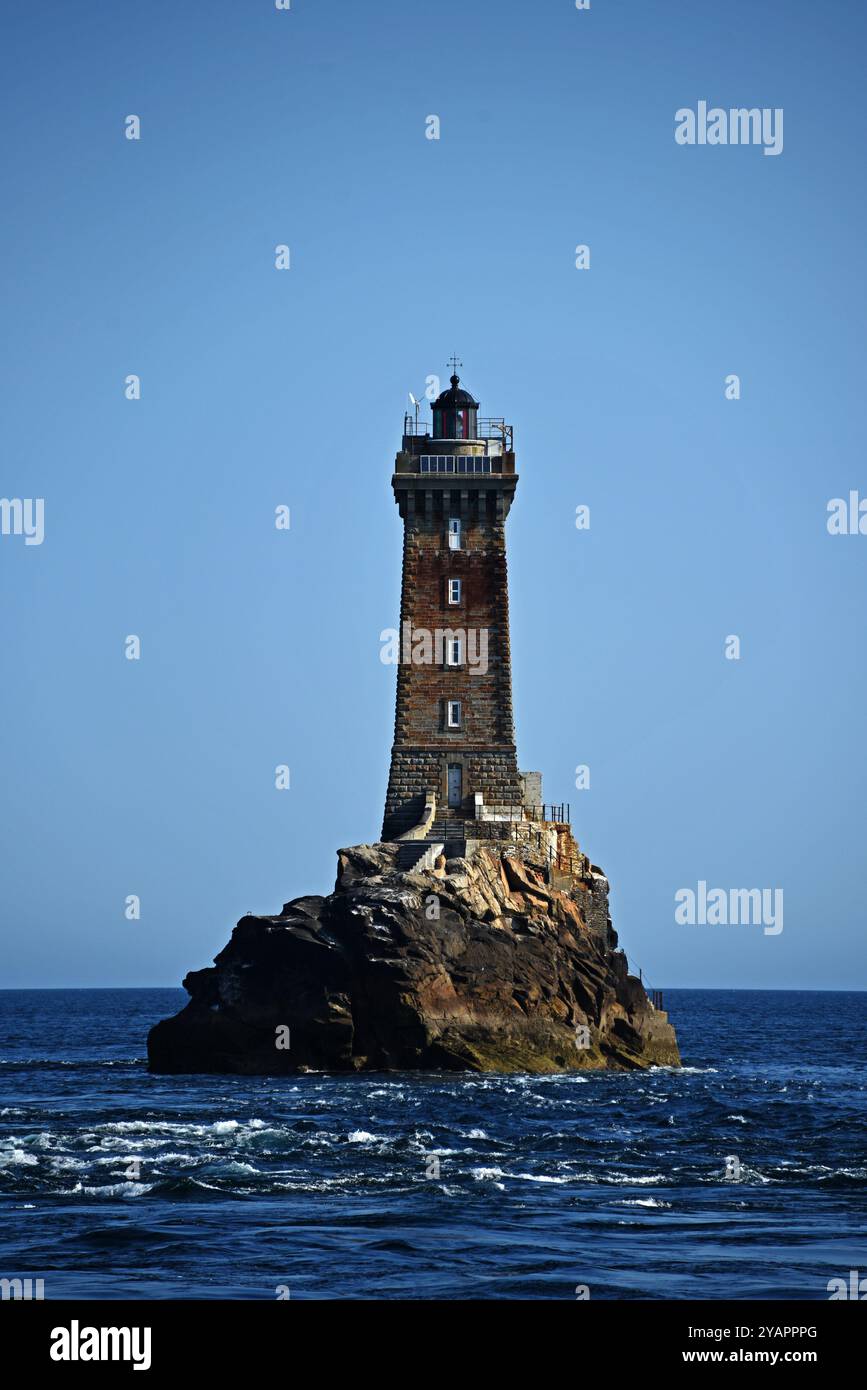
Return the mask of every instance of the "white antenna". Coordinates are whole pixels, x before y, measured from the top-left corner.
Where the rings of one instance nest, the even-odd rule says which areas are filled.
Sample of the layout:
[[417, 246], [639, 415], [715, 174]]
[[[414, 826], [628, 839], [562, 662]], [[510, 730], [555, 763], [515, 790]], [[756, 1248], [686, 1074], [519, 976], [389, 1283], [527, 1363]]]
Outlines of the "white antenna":
[[415, 419], [416, 435], [418, 431], [418, 420], [419, 402], [415, 397], [413, 393], [409, 392], [409, 399], [415, 411]]

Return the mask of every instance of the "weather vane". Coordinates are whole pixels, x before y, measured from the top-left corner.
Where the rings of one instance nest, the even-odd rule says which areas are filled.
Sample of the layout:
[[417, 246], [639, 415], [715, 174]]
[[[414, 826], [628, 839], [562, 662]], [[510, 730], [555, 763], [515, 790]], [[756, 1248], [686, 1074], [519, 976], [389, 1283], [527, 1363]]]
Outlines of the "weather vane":
[[457, 373], [457, 368], [463, 365], [457, 358], [455, 353], [449, 361], [449, 365], [451, 365], [453, 374], [456, 375]]

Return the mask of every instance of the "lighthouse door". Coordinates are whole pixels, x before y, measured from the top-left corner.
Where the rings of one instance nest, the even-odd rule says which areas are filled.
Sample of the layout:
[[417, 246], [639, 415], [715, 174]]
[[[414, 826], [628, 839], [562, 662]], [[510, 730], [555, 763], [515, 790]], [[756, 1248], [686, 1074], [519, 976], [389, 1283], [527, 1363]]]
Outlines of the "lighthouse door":
[[448, 765], [448, 803], [449, 807], [460, 807], [462, 799], [462, 769], [461, 765]]

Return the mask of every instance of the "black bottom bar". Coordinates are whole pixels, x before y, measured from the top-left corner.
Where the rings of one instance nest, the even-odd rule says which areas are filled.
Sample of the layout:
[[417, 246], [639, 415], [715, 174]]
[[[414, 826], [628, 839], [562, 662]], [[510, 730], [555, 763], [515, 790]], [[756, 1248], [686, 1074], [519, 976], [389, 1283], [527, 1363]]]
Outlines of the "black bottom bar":
[[[423, 1362], [430, 1375], [444, 1375], [453, 1365], [440, 1336], [456, 1351], [455, 1334], [460, 1337], [462, 1378], [475, 1357], [490, 1372], [491, 1362], [519, 1344], [533, 1359], [544, 1351], [543, 1363], [552, 1372], [557, 1364], [573, 1362], [577, 1371], [599, 1360], [616, 1380], [647, 1371], [698, 1370], [713, 1364], [732, 1371], [757, 1365], [772, 1371], [802, 1365], [826, 1375], [856, 1363], [865, 1327], [863, 1312], [850, 1300], [782, 1303], [615, 1301], [454, 1301], [445, 1303], [294, 1300], [290, 1297], [267, 1302], [165, 1301], [0, 1302], [4, 1371], [14, 1366], [18, 1385], [31, 1370], [67, 1381], [70, 1376], [98, 1377], [101, 1371], [146, 1375], [193, 1371], [198, 1379], [241, 1373], [258, 1378], [294, 1368], [293, 1380], [304, 1365], [323, 1357], [330, 1381], [340, 1369], [371, 1372], [385, 1356], [404, 1379], [412, 1370], [412, 1362], [394, 1363], [394, 1354], [410, 1335], [436, 1335]], [[89, 1359], [94, 1351], [105, 1359]]]

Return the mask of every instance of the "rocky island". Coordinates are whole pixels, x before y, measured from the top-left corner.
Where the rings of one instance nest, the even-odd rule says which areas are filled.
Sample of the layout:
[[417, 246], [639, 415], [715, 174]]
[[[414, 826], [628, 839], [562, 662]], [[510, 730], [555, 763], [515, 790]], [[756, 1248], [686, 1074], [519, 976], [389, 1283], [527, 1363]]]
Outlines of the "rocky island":
[[213, 967], [189, 973], [183, 982], [192, 999], [179, 1014], [154, 1026], [147, 1041], [151, 1071], [281, 1074], [310, 1070], [347, 1071], [435, 1069], [537, 1073], [606, 1067], [619, 1069], [680, 1064], [676, 1037], [665, 1013], [652, 1005], [640, 980], [629, 974], [608, 914], [608, 880], [580, 853], [573, 873], [555, 886], [545, 868], [529, 854], [481, 848], [468, 858], [446, 859], [441, 853], [430, 866], [401, 871], [402, 843], [384, 842], [339, 850], [337, 883], [332, 895], [295, 898], [274, 915], [242, 917]]
[[518, 483], [512, 426], [501, 418], [479, 419], [479, 403], [460, 385], [455, 358], [449, 387], [434, 400], [430, 425], [407, 413], [391, 483], [404, 527], [400, 628], [380, 634], [398, 667], [395, 725], [381, 840], [339, 851], [337, 882], [331, 895], [295, 898], [273, 916], [244, 916], [212, 967], [186, 975], [191, 1001], [177, 1016], [156, 1025], [148, 1038], [149, 1067], [158, 1072], [288, 1073], [309, 1070], [450, 1069], [528, 1073], [680, 1064], [677, 1043], [658, 994], [652, 999], [629, 971], [608, 914], [608, 881], [580, 850], [571, 831], [569, 806], [544, 804], [541, 773], [519, 771], [513, 721], [505, 525]]

